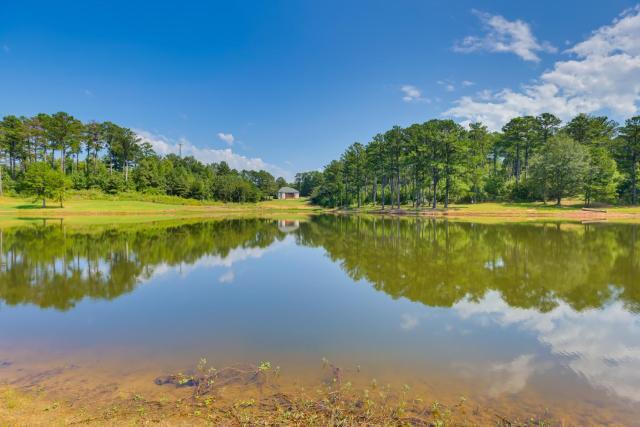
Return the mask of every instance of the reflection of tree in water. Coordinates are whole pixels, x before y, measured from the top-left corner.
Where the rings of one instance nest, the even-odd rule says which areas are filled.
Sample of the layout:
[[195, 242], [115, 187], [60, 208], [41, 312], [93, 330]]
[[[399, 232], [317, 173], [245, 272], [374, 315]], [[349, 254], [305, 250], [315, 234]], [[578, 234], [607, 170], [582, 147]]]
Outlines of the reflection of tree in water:
[[154, 267], [161, 264], [173, 266], [183, 263], [190, 264], [207, 255], [226, 257], [233, 248], [264, 248], [285, 237], [273, 221], [250, 219], [200, 222], [187, 224], [167, 225], [161, 223], [136, 226], [116, 226], [94, 231], [79, 231], [60, 225], [53, 226], [43, 225], [0, 230], [0, 299], [11, 305], [30, 303], [45, 308], [52, 307], [61, 310], [67, 310], [86, 297], [101, 299], [112, 299], [133, 290], [141, 279], [147, 278], [153, 273]]
[[[345, 272], [355, 280], [365, 279], [394, 298], [403, 297], [432, 306], [450, 306], [466, 298], [477, 302], [491, 290], [498, 291], [510, 306], [549, 311], [562, 299], [578, 310], [601, 306], [612, 299], [620, 299], [633, 311], [640, 309], [640, 243], [638, 225], [518, 224], [487, 225], [471, 223], [453, 223], [441, 220], [328, 216], [317, 216], [293, 231], [302, 245], [323, 247], [334, 262], [339, 262]], [[90, 231], [73, 229], [62, 225], [25, 227], [0, 230], [0, 299], [11, 305], [29, 303], [66, 311], [83, 298], [112, 299], [133, 290], [141, 279], [149, 277], [158, 265], [192, 264], [207, 255], [226, 258], [234, 248], [265, 248], [285, 236], [275, 221], [255, 219], [236, 219], [188, 223], [112, 226]]]
[[621, 299], [631, 311], [640, 309], [640, 242], [637, 225], [531, 224], [511, 224], [489, 225], [473, 223], [452, 223], [444, 220], [323, 216], [302, 224], [297, 236], [302, 244], [323, 247], [333, 261], [339, 262], [346, 273], [355, 280], [365, 279], [394, 298], [403, 297], [432, 306], [451, 306], [465, 298], [478, 301], [490, 290], [498, 290], [510, 306], [550, 311], [560, 299], [578, 310], [601, 306], [612, 299]]

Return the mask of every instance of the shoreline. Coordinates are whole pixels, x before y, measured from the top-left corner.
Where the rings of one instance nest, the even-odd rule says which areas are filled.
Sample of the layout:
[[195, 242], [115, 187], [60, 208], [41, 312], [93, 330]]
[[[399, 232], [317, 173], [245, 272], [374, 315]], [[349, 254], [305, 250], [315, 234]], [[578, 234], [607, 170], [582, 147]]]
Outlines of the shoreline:
[[131, 199], [93, 199], [69, 198], [62, 209], [53, 203], [48, 208], [42, 208], [29, 199], [10, 197], [0, 197], [0, 222], [41, 219], [68, 219], [84, 221], [102, 220], [120, 222], [129, 219], [137, 221], [141, 219], [188, 219], [226, 216], [235, 217], [240, 215], [261, 216], [306, 216], [318, 214], [355, 215], [369, 215], [399, 217], [445, 218], [457, 220], [493, 220], [497, 221], [530, 220], [560, 220], [601, 222], [608, 221], [640, 221], [640, 207], [623, 206], [612, 206], [585, 208], [580, 204], [568, 202], [561, 207], [539, 203], [499, 203], [491, 202], [454, 205], [448, 208], [417, 208], [409, 207], [380, 209], [369, 205], [361, 208], [326, 208], [311, 204], [308, 199], [284, 200], [272, 200], [254, 203], [245, 203], [197, 202], [186, 200], [181, 204]]
[[[388, 209], [336, 209], [335, 213], [344, 215], [359, 214], [396, 217], [470, 219], [502, 219], [507, 220], [518, 219], [567, 220], [600, 222], [610, 220], [640, 220], [640, 209], [631, 212], [619, 211], [615, 208], [611, 210], [590, 210], [567, 208], [546, 207], [542, 208], [528, 208], [524, 206], [516, 206], [512, 208], [504, 208], [496, 210], [482, 210], [482, 204], [478, 204], [471, 210], [466, 211], [467, 207], [437, 208], [425, 208], [418, 210], [414, 208]], [[621, 208], [625, 210], [634, 208]]]
[[147, 219], [183, 219], [246, 215], [259, 216], [288, 215], [307, 215], [312, 213], [325, 212], [324, 208], [312, 205], [302, 198], [294, 202], [273, 200], [255, 203], [243, 203], [199, 202], [195, 204], [188, 200], [183, 204], [158, 202], [146, 200], [110, 199], [93, 199], [71, 198], [65, 201], [62, 209], [53, 203], [45, 208], [40, 207], [38, 203], [28, 199], [9, 197], [0, 197], [0, 222], [20, 220], [51, 219], [96, 220], [115, 220], [115, 222], [125, 221], [129, 218], [134, 220]]
[[[86, 372], [82, 366], [70, 365], [26, 375], [8, 384], [0, 384], [0, 424], [13, 425], [22, 421], [29, 425], [105, 425], [124, 424], [191, 425], [321, 425], [340, 423], [348, 425], [497, 425], [525, 425], [526, 421], [534, 419], [543, 424], [557, 424], [560, 419], [575, 419], [577, 423], [584, 415], [579, 412], [571, 413], [564, 408], [556, 408], [552, 413], [541, 404], [515, 405], [505, 401], [492, 402], [487, 398], [454, 396], [450, 393], [435, 392], [428, 387], [413, 388], [407, 385], [382, 383], [378, 385], [376, 379], [347, 373], [331, 364], [318, 368], [319, 378], [303, 382], [282, 374], [267, 361], [259, 366], [240, 364], [206, 371], [152, 376], [146, 372], [123, 381], [108, 379], [101, 374]], [[58, 384], [62, 377], [67, 386], [61, 389]]]

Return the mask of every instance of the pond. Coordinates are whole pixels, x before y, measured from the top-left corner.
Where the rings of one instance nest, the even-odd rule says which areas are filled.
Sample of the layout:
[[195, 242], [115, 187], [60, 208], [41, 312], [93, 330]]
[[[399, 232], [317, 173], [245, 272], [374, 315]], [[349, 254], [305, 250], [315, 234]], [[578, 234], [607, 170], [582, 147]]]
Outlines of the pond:
[[636, 224], [526, 223], [489, 224], [443, 220], [320, 215], [301, 220], [247, 219], [193, 220], [117, 226], [70, 226], [61, 221], [46, 221], [0, 229], [0, 383], [26, 388], [42, 387], [62, 397], [107, 402], [111, 397], [128, 393], [171, 394], [173, 389], [153, 383], [157, 376], [190, 369], [203, 357], [217, 366], [268, 361], [281, 372], [280, 381], [295, 387], [310, 386], [323, 382], [323, 361], [337, 367], [355, 384], [386, 384], [390, 387], [404, 387], [427, 399], [454, 402], [463, 396], [475, 405], [506, 417], [544, 417], [575, 425], [614, 423], [633, 425], [640, 417], [640, 226]]

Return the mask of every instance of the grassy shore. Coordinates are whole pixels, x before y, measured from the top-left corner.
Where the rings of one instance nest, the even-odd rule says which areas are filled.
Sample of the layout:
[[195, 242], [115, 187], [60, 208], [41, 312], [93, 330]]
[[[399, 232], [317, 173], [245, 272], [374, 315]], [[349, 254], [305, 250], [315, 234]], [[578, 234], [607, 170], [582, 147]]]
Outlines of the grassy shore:
[[404, 205], [400, 209], [387, 207], [384, 211], [378, 206], [368, 205], [361, 208], [335, 209], [327, 209], [314, 205], [306, 198], [294, 200], [272, 200], [255, 203], [239, 203], [205, 202], [166, 197], [154, 198], [132, 195], [120, 197], [87, 198], [80, 196], [73, 196], [64, 202], [64, 208], [51, 201], [46, 208], [42, 208], [40, 201], [26, 198], [0, 197], [0, 221], [51, 218], [59, 218], [72, 219], [76, 222], [120, 222], [216, 216], [258, 215], [262, 216], [281, 215], [305, 215], [318, 213], [365, 214], [429, 216], [457, 218], [471, 218], [503, 220], [528, 218], [578, 220], [640, 220], [640, 207], [618, 206], [600, 206], [585, 208], [581, 201], [569, 200], [558, 206], [541, 202], [519, 203], [503, 203], [453, 204], [447, 210], [441, 207], [434, 209], [425, 207], [417, 209], [409, 205]]
[[295, 200], [273, 200], [256, 203], [238, 203], [204, 202], [177, 199], [165, 201], [117, 199], [119, 198], [89, 199], [78, 197], [73, 197], [64, 202], [64, 208], [53, 202], [49, 202], [46, 208], [42, 208], [40, 201], [26, 198], [0, 197], [0, 219], [33, 218], [88, 217], [108, 217], [112, 220], [122, 216], [137, 216], [161, 218], [166, 217], [187, 217], [242, 213], [260, 214], [277, 213], [309, 213], [322, 211], [322, 208], [310, 204], [308, 200], [303, 198]]
[[453, 204], [448, 208], [439, 207], [435, 209], [424, 207], [417, 209], [410, 205], [404, 206], [400, 209], [387, 207], [384, 211], [378, 206], [365, 206], [361, 208], [341, 209], [337, 212], [348, 213], [382, 214], [393, 215], [432, 216], [438, 217], [459, 218], [518, 219], [528, 218], [535, 219], [601, 220], [613, 219], [618, 220], [640, 220], [640, 207], [599, 205], [590, 207], [585, 207], [582, 201], [568, 200], [560, 206], [538, 202], [516, 203], [506, 203], [492, 202], [472, 204]]

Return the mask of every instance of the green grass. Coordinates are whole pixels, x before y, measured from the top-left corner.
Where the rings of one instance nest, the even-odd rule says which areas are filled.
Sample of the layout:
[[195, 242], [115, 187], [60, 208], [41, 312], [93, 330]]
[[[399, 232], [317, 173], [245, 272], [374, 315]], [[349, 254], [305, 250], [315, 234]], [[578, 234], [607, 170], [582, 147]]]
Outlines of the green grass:
[[[572, 203], [568, 204], [563, 204], [560, 208], [552, 204], [544, 204], [541, 202], [526, 202], [520, 203], [506, 202], [502, 203], [498, 202], [483, 202], [485, 203], [467, 204], [450, 204], [448, 211], [455, 211], [478, 212], [501, 212], [530, 210], [543, 211], [556, 211], [579, 210], [583, 206]], [[445, 212], [445, 209], [441, 203], [436, 210]], [[421, 210], [432, 210], [427, 206], [423, 206]], [[408, 206], [405, 208], [414, 210], [413, 206]]]
[[[552, 203], [545, 204], [541, 202], [519, 203], [488, 203], [476, 204], [454, 205], [454, 210], [456, 208], [470, 212], [496, 212], [500, 211], [504, 212], [513, 211], [529, 211], [549, 213], [576, 212], [582, 211], [585, 207], [583, 201], [570, 200], [563, 202], [560, 207]], [[640, 214], [640, 206], [624, 206], [602, 205], [595, 205], [586, 208], [600, 210], [604, 210], [608, 213], [617, 213]]]
[[450, 210], [455, 210], [473, 213], [474, 212], [487, 212], [485, 213], [518, 211], [554, 212], [579, 211], [584, 205], [580, 202], [569, 201], [560, 206], [553, 204], [545, 204], [541, 202], [506, 203], [498, 203], [494, 202], [474, 204], [455, 204], [450, 207]]
[[[54, 202], [49, 200], [47, 209], [41, 209], [41, 201], [30, 198], [8, 197], [0, 197], [0, 222], [4, 224], [14, 221], [34, 220], [60, 218], [77, 223], [91, 224], [110, 223], [128, 223], [182, 218], [219, 217], [292, 215], [304, 217], [309, 214], [335, 211], [312, 205], [307, 198], [283, 200], [272, 200], [255, 203], [229, 203], [188, 200], [170, 196], [156, 196], [126, 193], [114, 196], [100, 194], [76, 193], [63, 203], [65, 207], [61, 208]], [[575, 200], [566, 200], [560, 208], [554, 204], [545, 204], [540, 202], [520, 203], [504, 203], [454, 204], [446, 211], [441, 205], [434, 211], [427, 207], [419, 209], [424, 214], [446, 215], [453, 217], [486, 218], [490, 217], [501, 220], [517, 217], [524, 218], [577, 218], [581, 216], [589, 217], [590, 213], [582, 211], [583, 202]], [[640, 219], [640, 207], [619, 206], [605, 206], [607, 218], [626, 219]], [[379, 210], [379, 206], [367, 205], [360, 209], [348, 209], [352, 213], [373, 213]], [[406, 213], [415, 213], [415, 208], [405, 204], [401, 210]]]
[[[45, 209], [41, 208], [41, 201], [30, 198], [0, 197], [0, 219], [35, 218], [88, 217], [93, 221], [97, 218], [104, 217], [112, 222], [119, 217], [134, 217], [138, 221], [140, 216], [149, 219], [160, 219], [166, 217], [181, 217], [204, 216], [226, 214], [265, 214], [281, 212], [302, 213], [310, 213], [324, 210], [316, 206], [311, 205], [307, 199], [289, 200], [273, 200], [256, 203], [238, 203], [204, 202], [171, 198], [167, 201], [133, 200], [128, 194], [123, 199], [115, 197], [109, 197], [90, 199], [80, 196], [72, 197], [64, 202], [64, 207], [60, 208], [58, 204], [49, 200]], [[181, 200], [186, 203], [180, 205]]]
[[[492, 202], [473, 204], [453, 204], [446, 210], [441, 204], [434, 210], [428, 207], [422, 207], [418, 210], [410, 205], [403, 205], [399, 211], [386, 206], [385, 212], [392, 215], [401, 214], [412, 216], [418, 215], [427, 216], [444, 216], [452, 220], [461, 221], [470, 221], [488, 223], [546, 221], [601, 221], [630, 222], [637, 223], [640, 219], [640, 206], [620, 206], [598, 205], [591, 207], [597, 210], [596, 212], [583, 211], [584, 203], [579, 200], [565, 200], [560, 207], [553, 203], [531, 202], [520, 203]], [[359, 209], [355, 208], [339, 211], [356, 214], [380, 214], [380, 206], [366, 205]]]
[[311, 204], [308, 198], [299, 198], [301, 199], [276, 200], [272, 200], [260, 202], [257, 204], [259, 208], [266, 209], [276, 209], [307, 210], [316, 210], [323, 209], [318, 206]]
[[47, 201], [47, 209], [42, 209], [40, 200], [4, 197], [0, 199], [0, 212], [5, 213], [19, 213], [27, 215], [32, 213], [41, 214], [87, 213], [104, 213], [166, 211], [179, 209], [184, 210], [193, 209], [193, 206], [130, 200], [95, 200], [73, 199], [64, 202], [64, 208], [60, 208], [57, 202]]

